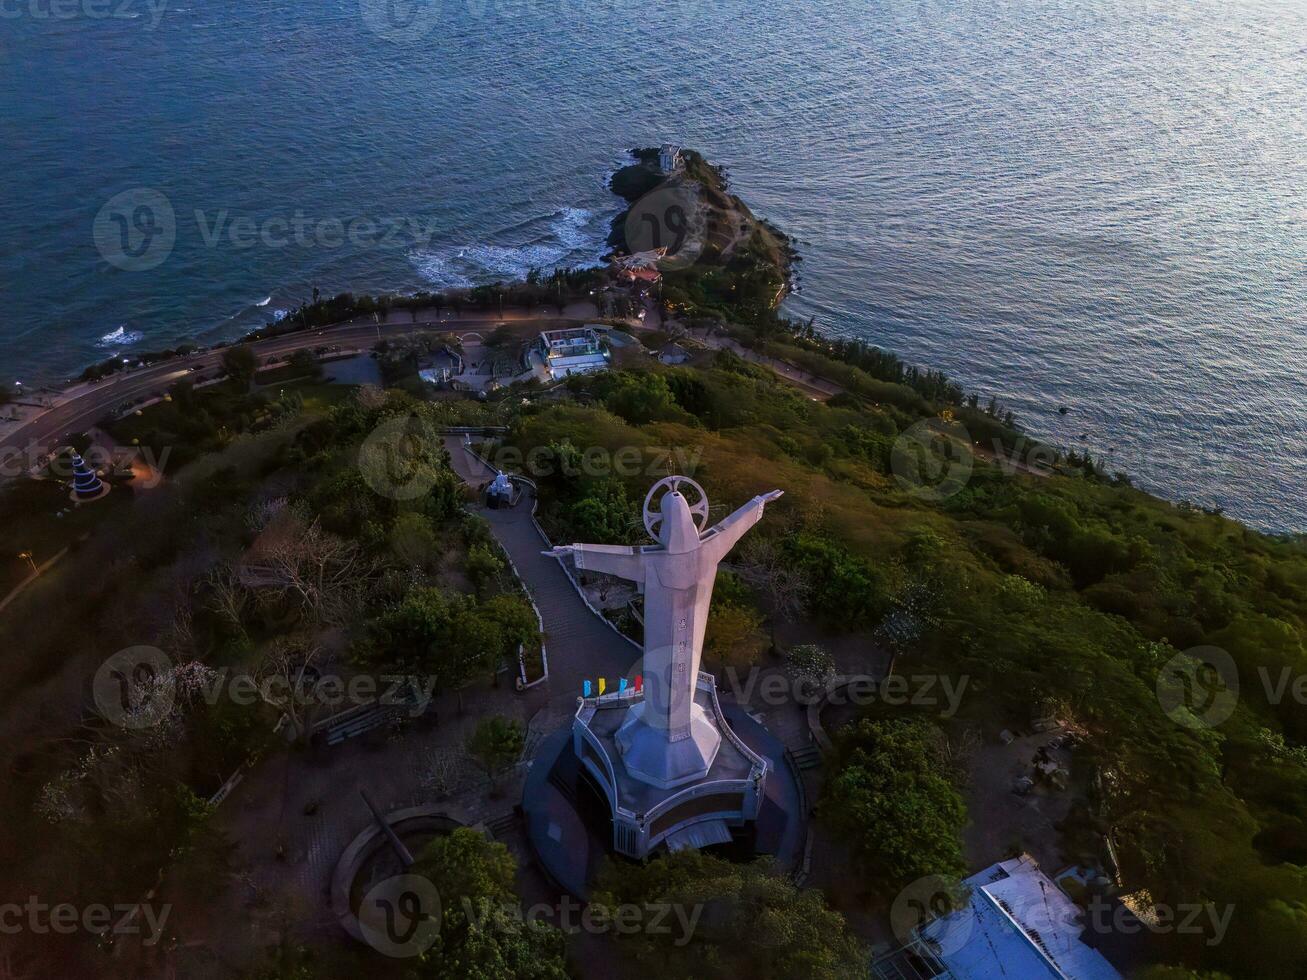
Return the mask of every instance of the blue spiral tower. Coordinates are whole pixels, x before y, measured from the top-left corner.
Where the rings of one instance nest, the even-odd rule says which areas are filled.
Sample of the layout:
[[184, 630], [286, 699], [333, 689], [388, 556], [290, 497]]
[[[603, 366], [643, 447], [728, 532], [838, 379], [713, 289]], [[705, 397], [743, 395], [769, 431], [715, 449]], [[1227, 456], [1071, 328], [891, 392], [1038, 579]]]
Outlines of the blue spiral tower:
[[98, 497], [103, 491], [103, 484], [95, 472], [86, 463], [78, 453], [73, 452], [72, 459], [74, 469], [73, 490], [77, 500], [88, 500]]

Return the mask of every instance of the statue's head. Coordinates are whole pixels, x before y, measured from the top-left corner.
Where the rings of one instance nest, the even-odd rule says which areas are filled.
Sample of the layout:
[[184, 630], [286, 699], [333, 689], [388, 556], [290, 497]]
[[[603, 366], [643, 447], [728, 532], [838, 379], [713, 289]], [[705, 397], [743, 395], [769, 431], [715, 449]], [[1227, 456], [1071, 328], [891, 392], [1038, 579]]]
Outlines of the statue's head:
[[662, 523], [659, 532], [659, 541], [669, 553], [680, 553], [692, 550], [699, 543], [699, 532], [685, 496], [678, 491], [673, 491], [664, 495], [661, 502]]
[[[708, 515], [708, 501], [702, 488], [691, 479], [681, 476], [672, 476], [659, 481], [649, 492], [644, 505], [644, 521], [649, 534], [670, 553], [685, 553], [697, 547]], [[691, 489], [693, 500], [681, 491], [683, 487]], [[666, 490], [655, 505], [655, 498], [660, 490]]]

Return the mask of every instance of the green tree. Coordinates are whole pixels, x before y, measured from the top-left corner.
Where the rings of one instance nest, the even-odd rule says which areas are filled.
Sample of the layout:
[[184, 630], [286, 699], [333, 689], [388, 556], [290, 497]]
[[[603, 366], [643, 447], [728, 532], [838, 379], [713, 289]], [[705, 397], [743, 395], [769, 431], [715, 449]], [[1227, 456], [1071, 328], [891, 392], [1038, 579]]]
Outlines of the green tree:
[[434, 568], [442, 552], [440, 540], [431, 522], [425, 515], [415, 512], [404, 512], [396, 518], [390, 532], [390, 548], [404, 564], [423, 569]]
[[628, 496], [624, 485], [616, 479], [608, 478], [591, 486], [583, 497], [571, 507], [571, 523], [579, 539], [587, 542], [613, 544], [629, 543], [636, 514], [635, 509]]
[[442, 924], [439, 942], [420, 958], [418, 976], [427, 980], [566, 980], [563, 935], [558, 929], [541, 922], [523, 920], [514, 889], [515, 863], [507, 847], [470, 828], [459, 828], [427, 844], [411, 871], [429, 879], [435, 885], [441, 900]]
[[782, 552], [791, 564], [797, 568], [805, 584], [804, 596], [811, 611], [823, 618], [855, 628], [877, 621], [889, 607], [889, 587], [886, 573], [832, 540], [807, 532], [799, 532], [787, 538], [783, 543]]
[[667, 382], [661, 375], [648, 372], [620, 372], [613, 376], [612, 383], [604, 399], [609, 408], [616, 414], [633, 423], [641, 424], [656, 420], [674, 417], [678, 414], [675, 398]]
[[409, 674], [435, 674], [442, 691], [461, 688], [476, 675], [492, 671], [501, 659], [515, 657], [519, 646], [538, 639], [538, 623], [528, 601], [518, 595], [499, 595], [479, 604], [473, 597], [422, 586], [412, 588], [402, 599], [386, 607], [364, 626], [363, 636], [354, 648], [354, 658], [365, 666], [395, 668]]
[[225, 373], [230, 377], [248, 387], [257, 370], [257, 358], [254, 352], [249, 346], [242, 344], [236, 344], [225, 349], [221, 357], [221, 366]]
[[497, 787], [501, 775], [517, 761], [521, 754], [525, 740], [524, 729], [520, 722], [498, 715], [480, 720], [467, 740], [466, 747], [473, 759], [485, 770], [491, 781], [493, 787]]
[[866, 870], [891, 889], [928, 874], [961, 877], [965, 871], [960, 836], [967, 818], [965, 803], [950, 779], [942, 759], [942, 732], [921, 720], [863, 721], [844, 729], [838, 737], [836, 759], [821, 805], [821, 812], [851, 844]]
[[302, 348], [292, 353], [287, 362], [292, 369], [295, 377], [305, 376], [317, 379], [323, 375], [323, 368], [321, 363], [310, 350]]
[[764, 644], [761, 629], [761, 621], [752, 590], [740, 576], [726, 569], [719, 569], [714, 585], [713, 600], [710, 608], [704, 647], [705, 657], [715, 665], [742, 667], [755, 662]]
[[468, 552], [464, 568], [478, 595], [483, 595], [504, 571], [505, 563], [495, 551], [485, 544], [474, 544]]
[[639, 865], [609, 861], [601, 871], [592, 903], [613, 910], [625, 905], [669, 904], [677, 911], [676, 922], [667, 934], [646, 930], [618, 936], [619, 948], [645, 971], [675, 978], [751, 978], [755, 980], [840, 980], [866, 974], [866, 952], [847, 931], [843, 917], [828, 907], [820, 891], [798, 888], [789, 878], [773, 873], [766, 861], [738, 865], [694, 850], [682, 850]]

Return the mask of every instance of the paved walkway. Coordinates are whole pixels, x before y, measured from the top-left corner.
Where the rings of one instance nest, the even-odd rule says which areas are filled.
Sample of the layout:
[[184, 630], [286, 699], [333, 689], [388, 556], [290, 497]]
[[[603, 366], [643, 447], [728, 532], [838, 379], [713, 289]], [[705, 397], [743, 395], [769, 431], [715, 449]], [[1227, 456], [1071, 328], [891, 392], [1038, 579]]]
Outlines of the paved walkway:
[[[535, 600], [544, 621], [550, 676], [548, 683], [551, 707], [563, 708], [581, 693], [582, 680], [606, 676], [611, 684], [628, 672], [640, 655], [639, 649], [621, 636], [584, 603], [557, 560], [541, 554], [548, 546], [532, 520], [533, 496], [528, 488], [515, 508], [508, 510], [479, 509], [478, 513], [487, 520], [496, 539], [504, 546], [520, 577]], [[478, 488], [492, 479], [495, 471], [465, 449], [460, 436], [447, 436], [445, 442], [454, 470], [469, 484]]]

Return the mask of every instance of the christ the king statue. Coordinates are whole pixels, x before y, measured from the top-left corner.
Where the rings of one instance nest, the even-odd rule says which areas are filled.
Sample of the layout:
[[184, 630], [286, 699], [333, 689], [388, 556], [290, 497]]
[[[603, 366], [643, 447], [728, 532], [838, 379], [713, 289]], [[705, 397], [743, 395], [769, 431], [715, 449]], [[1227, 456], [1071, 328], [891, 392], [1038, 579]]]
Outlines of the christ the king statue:
[[[613, 575], [639, 583], [644, 596], [643, 701], [633, 707], [616, 736], [626, 770], [635, 778], [663, 789], [681, 786], [709, 773], [722, 738], [712, 719], [694, 699], [710, 603], [718, 565], [762, 515], [766, 504], [782, 496], [781, 490], [757, 496], [707, 531], [708, 500], [701, 486], [684, 476], [670, 476], [656, 483], [645, 499], [643, 508], [645, 528], [658, 544], [639, 547], [575, 544], [547, 552], [556, 558], [571, 553], [578, 569]], [[682, 486], [694, 489], [696, 500], [692, 504], [681, 491]]]

